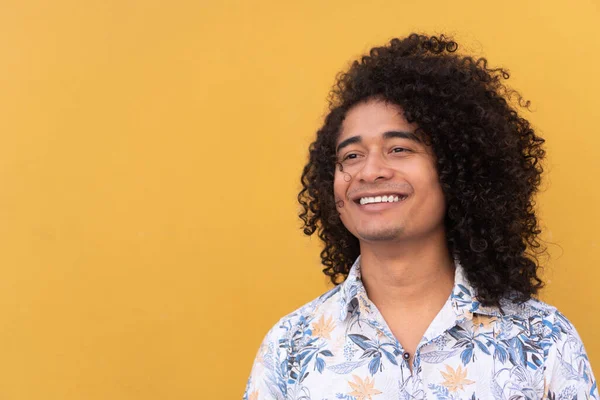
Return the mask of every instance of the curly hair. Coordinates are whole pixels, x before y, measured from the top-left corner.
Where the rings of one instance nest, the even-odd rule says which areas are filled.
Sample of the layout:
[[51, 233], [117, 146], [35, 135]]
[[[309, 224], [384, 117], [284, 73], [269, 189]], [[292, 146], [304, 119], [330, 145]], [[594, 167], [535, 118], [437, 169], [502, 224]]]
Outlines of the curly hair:
[[309, 149], [309, 158], [301, 177], [302, 189], [298, 195], [304, 232], [308, 236], [316, 232], [324, 244], [321, 256], [323, 271], [336, 286], [343, 281], [360, 252], [359, 241], [344, 226], [337, 211], [333, 191], [333, 184], [336, 165], [335, 144], [346, 114], [353, 106], [373, 98], [378, 98], [401, 107], [408, 122], [418, 125], [417, 130], [434, 152], [439, 179], [446, 203], [444, 222], [448, 249], [463, 267], [467, 278], [477, 291], [478, 300], [485, 306], [500, 305], [500, 300], [508, 296], [519, 302], [529, 300], [544, 284], [538, 275], [539, 263], [537, 256], [545, 251], [538, 238], [540, 232], [535, 212], [534, 196], [538, 191], [543, 170], [541, 162], [544, 158], [543, 139], [536, 135], [529, 122], [518, 114], [517, 109], [530, 106], [519, 93], [502, 83], [510, 76], [504, 68], [490, 68], [485, 58], [475, 59], [457, 52], [458, 44], [448, 36], [428, 36], [412, 34], [404, 39], [395, 38], [386, 46], [372, 48], [368, 54], [353, 62], [347, 71], [339, 74], [329, 96], [328, 114]]

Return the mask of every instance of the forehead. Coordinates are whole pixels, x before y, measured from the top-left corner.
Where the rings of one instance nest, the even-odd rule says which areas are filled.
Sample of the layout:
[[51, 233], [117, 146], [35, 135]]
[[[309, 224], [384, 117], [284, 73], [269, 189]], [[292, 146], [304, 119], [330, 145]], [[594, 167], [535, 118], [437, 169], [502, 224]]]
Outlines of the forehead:
[[377, 99], [373, 99], [358, 104], [351, 108], [347, 113], [341, 127], [337, 140], [338, 145], [342, 141], [353, 136], [360, 136], [366, 139], [370, 137], [380, 137], [384, 132], [397, 130], [401, 131], [414, 132], [417, 128], [416, 124], [412, 124], [408, 123], [400, 106]]

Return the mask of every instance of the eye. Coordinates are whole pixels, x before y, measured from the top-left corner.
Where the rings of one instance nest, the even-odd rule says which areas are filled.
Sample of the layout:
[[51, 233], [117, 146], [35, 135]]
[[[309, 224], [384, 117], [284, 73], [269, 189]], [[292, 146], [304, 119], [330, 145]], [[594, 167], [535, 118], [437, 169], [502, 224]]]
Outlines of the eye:
[[393, 153], [397, 153], [410, 152], [411, 150], [406, 148], [400, 147], [394, 147], [392, 150]]
[[354, 159], [356, 159], [358, 156], [358, 154], [354, 153], [350, 153], [346, 155], [342, 160], [343, 161]]

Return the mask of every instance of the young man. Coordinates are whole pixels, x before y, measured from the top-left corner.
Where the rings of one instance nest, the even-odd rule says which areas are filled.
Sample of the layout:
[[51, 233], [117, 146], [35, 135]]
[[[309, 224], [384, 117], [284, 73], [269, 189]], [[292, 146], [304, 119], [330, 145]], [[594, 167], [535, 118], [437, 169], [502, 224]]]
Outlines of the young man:
[[539, 187], [544, 142], [509, 102], [515, 97], [519, 105], [525, 105], [520, 96], [501, 82], [509, 76], [503, 69], [489, 69], [485, 60], [456, 55], [457, 44], [448, 38], [413, 35], [372, 50], [339, 78], [332, 93], [329, 114], [310, 149], [310, 157], [302, 175], [303, 189], [299, 195], [306, 235], [317, 233], [325, 245], [321, 255], [325, 273], [337, 287], [279, 321], [268, 333], [257, 355], [244, 399], [363, 400], [370, 399], [598, 399], [598, 390], [582, 343], [572, 324], [553, 307], [533, 298], [542, 285], [538, 275], [539, 233], [533, 197]]

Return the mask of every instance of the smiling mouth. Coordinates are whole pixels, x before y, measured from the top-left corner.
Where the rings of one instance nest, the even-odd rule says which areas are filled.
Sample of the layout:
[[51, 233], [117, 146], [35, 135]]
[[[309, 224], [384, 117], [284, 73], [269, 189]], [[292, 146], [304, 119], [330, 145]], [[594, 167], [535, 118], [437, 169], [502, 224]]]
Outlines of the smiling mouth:
[[386, 203], [396, 203], [401, 201], [409, 197], [406, 195], [390, 195], [388, 196], [365, 197], [357, 198], [356, 202], [361, 205], [373, 204]]

